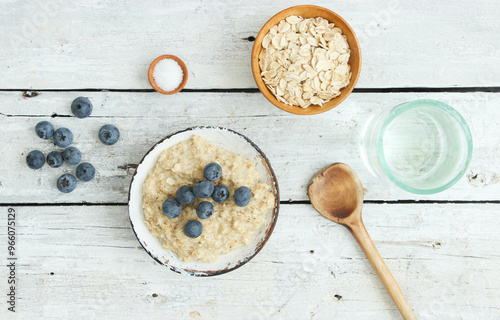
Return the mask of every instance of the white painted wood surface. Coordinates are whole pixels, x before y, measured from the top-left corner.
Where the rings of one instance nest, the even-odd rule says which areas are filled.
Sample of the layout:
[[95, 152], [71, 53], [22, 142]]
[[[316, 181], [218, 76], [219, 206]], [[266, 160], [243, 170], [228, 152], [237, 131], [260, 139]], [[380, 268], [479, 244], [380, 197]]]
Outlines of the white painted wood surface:
[[[133, 1], [107, 2], [79, 0], [68, 3], [57, 0], [38, 2], [0, 0], [0, 262], [7, 265], [7, 214], [10, 207], [16, 211], [17, 233], [16, 314], [9, 312], [6, 303], [8, 267], [0, 267], [0, 319], [159, 319], [399, 319], [399, 314], [359, 247], [346, 229], [319, 216], [307, 202], [306, 187], [312, 174], [336, 160], [352, 165], [364, 183], [366, 203], [363, 216], [368, 231], [420, 319], [500, 319], [500, 219], [500, 92], [500, 63], [499, 5], [496, 1], [466, 2], [402, 1], [313, 2], [340, 13], [356, 31], [362, 44], [363, 68], [357, 88], [436, 88], [438, 92], [379, 93], [355, 92], [342, 105], [322, 115], [304, 117], [288, 114], [272, 106], [260, 93], [225, 90], [235, 88], [256, 88], [250, 70], [250, 52], [254, 42], [248, 41], [273, 14], [292, 5], [305, 4], [297, 1]], [[279, 179], [282, 203], [277, 226], [267, 245], [252, 261], [231, 273], [211, 278], [195, 278], [175, 274], [152, 260], [138, 243], [129, 225], [126, 201], [133, 168], [152, 145], [168, 134], [197, 124], [229, 127], [249, 137], [267, 154]], [[365, 123], [377, 110], [420, 98], [438, 99], [449, 104], [462, 114], [470, 126], [474, 141], [474, 155], [466, 175], [452, 188], [436, 195], [418, 196], [402, 191], [371, 175], [361, 160], [359, 145]], [[33, 148], [47, 152], [55, 149], [50, 142], [39, 139], [34, 132], [35, 124], [47, 119], [57, 127], [67, 126], [75, 133], [75, 145], [97, 169], [97, 177], [69, 194], [59, 194], [54, 185], [59, 174], [74, 171], [74, 167], [27, 169], [24, 156]], [[151, 92], [146, 75], [148, 64], [157, 56], [168, 53], [180, 56], [190, 69], [188, 89], [223, 89], [219, 92], [182, 92], [170, 97]], [[94, 113], [87, 119], [72, 118], [69, 105], [76, 96], [88, 96], [94, 104]], [[96, 131], [105, 123], [113, 123], [121, 130], [121, 139], [114, 147], [99, 144]], [[477, 90], [450, 93], [450, 87], [482, 87]], [[23, 97], [24, 89], [41, 90], [35, 98]], [[122, 93], [85, 89], [125, 89]]]
[[[65, 207], [61, 206], [33, 207], [12, 207], [18, 212], [19, 256], [18, 317], [12, 317], [3, 305], [0, 309], [0, 319], [83, 319], [94, 318], [117, 319], [142, 319], [151, 318], [174, 319], [360, 319], [398, 319], [398, 312], [355, 240], [345, 228], [321, 217], [310, 205], [283, 205], [277, 226], [271, 238], [259, 255], [236, 271], [213, 278], [195, 278], [177, 274], [154, 262], [138, 244], [129, 225], [126, 206]], [[498, 267], [500, 263], [499, 204], [424, 204], [365, 204], [363, 215], [368, 231], [420, 319], [498, 319], [500, 315], [500, 276]], [[0, 279], [6, 279], [6, 267], [0, 269]], [[3, 225], [8, 207], [1, 207]], [[5, 250], [0, 250], [0, 259], [5, 260]], [[5, 238], [5, 228], [0, 229], [1, 239]]]
[[[190, 72], [186, 88], [256, 88], [250, 70], [251, 42], [244, 39], [257, 34], [263, 24], [276, 13], [293, 5], [306, 4], [300, 1], [244, 1], [104, 1], [77, 0], [70, 3], [59, 0], [35, 1], [7, 0], [0, 3], [0, 20], [2, 24], [0, 35], [0, 88], [148, 88], [147, 69], [152, 60], [163, 54], [175, 54], [185, 61]], [[500, 86], [499, 22], [497, 1], [421, 1], [401, 0], [379, 1], [337, 1], [317, 0], [314, 4], [326, 7], [340, 14], [352, 26], [361, 42], [363, 65], [358, 88], [412, 87]]]
[[[192, 126], [205, 125], [223, 126], [238, 131], [252, 140], [266, 153], [277, 174], [283, 200], [307, 200], [306, 188], [311, 176], [332, 162], [345, 162], [357, 171], [365, 187], [367, 200], [500, 200], [500, 151], [500, 108], [500, 93], [354, 93], [340, 106], [321, 115], [302, 117], [285, 113], [272, 105], [259, 93], [181, 93], [171, 97], [155, 93], [93, 92], [43, 92], [35, 98], [24, 98], [20, 92], [2, 92], [0, 98], [1, 137], [11, 142], [0, 147], [4, 156], [0, 159], [0, 203], [104, 202], [126, 203], [130, 180], [134, 170], [123, 170], [127, 164], [137, 164], [155, 143], [167, 135]], [[455, 186], [444, 192], [433, 195], [414, 195], [398, 188], [372, 175], [364, 164], [360, 154], [360, 141], [366, 121], [378, 110], [420, 98], [433, 98], [450, 104], [462, 114], [470, 126], [474, 142], [474, 152], [471, 164], [465, 175]], [[51, 142], [40, 139], [34, 132], [35, 124], [46, 119], [58, 127], [67, 126], [75, 134], [74, 145], [83, 152], [83, 161], [90, 161], [97, 169], [97, 179], [87, 183], [81, 183], [72, 194], [61, 194], [55, 187], [55, 182], [62, 173], [74, 171], [74, 167], [66, 165], [57, 169], [46, 166], [36, 171], [26, 168], [25, 157], [30, 150], [38, 149], [46, 154], [57, 149]], [[89, 97], [95, 106], [92, 117], [80, 119], [71, 116], [70, 104], [73, 99], [82, 94]], [[121, 131], [120, 141], [112, 147], [101, 144], [97, 138], [98, 128], [107, 123], [115, 124]], [[15, 179], [22, 171], [25, 179]], [[65, 117], [49, 118], [54, 113]]]

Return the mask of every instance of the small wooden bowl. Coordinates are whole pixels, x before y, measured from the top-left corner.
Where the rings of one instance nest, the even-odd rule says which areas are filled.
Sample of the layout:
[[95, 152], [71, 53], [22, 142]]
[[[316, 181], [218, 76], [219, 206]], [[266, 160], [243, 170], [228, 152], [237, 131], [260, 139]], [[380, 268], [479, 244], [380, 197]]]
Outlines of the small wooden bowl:
[[[152, 87], [158, 92], [167, 95], [175, 94], [183, 89], [187, 82], [188, 76], [188, 71], [186, 66], [184, 62], [179, 58], [173, 55], [162, 55], [155, 59], [151, 64], [148, 71], [148, 79]], [[164, 59], [171, 59], [176, 61], [180, 66], [183, 72], [183, 79], [179, 87], [172, 91], [165, 91], [160, 88], [156, 83], [153, 76], [153, 72], [155, 67], [157, 63]]]
[[[359, 42], [354, 32], [347, 22], [337, 14], [332, 11], [322, 7], [311, 5], [301, 5], [286, 9], [273, 16], [270, 20], [266, 22], [256, 37], [252, 52], [252, 59], [251, 63], [253, 76], [258, 87], [267, 100], [282, 110], [295, 114], [302, 115], [311, 115], [325, 112], [335, 107], [345, 100], [354, 88], [358, 80], [361, 68], [361, 54]], [[276, 99], [272, 92], [266, 86], [262, 78], [259, 63], [259, 54], [262, 48], [262, 41], [264, 37], [272, 27], [291, 15], [299, 16], [306, 18], [322, 17], [341, 29], [343, 34], [347, 37], [347, 41], [351, 51], [349, 62], [352, 74], [349, 85], [341, 90], [341, 94], [337, 97], [329, 101], [322, 106], [316, 105], [312, 105], [306, 108], [302, 108], [299, 106], [290, 106]]]

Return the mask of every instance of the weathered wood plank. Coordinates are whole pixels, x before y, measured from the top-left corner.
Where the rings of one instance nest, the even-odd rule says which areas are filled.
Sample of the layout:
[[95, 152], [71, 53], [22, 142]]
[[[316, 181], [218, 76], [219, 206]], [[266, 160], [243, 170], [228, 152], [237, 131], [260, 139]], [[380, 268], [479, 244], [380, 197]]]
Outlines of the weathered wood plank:
[[[126, 206], [73, 206], [15, 207], [17, 221], [17, 315], [24, 319], [59, 319], [94, 316], [135, 319], [161, 315], [165, 318], [188, 319], [197, 315], [210, 319], [233, 319], [236, 309], [243, 319], [332, 319], [398, 318], [398, 313], [387, 293], [353, 238], [346, 229], [323, 218], [308, 205], [283, 205], [276, 229], [264, 249], [248, 264], [230, 273], [213, 278], [196, 278], [176, 274], [157, 264], [141, 249], [130, 228]], [[498, 204], [395, 205], [367, 204], [364, 211], [365, 224], [382, 255], [420, 319], [497, 319], [500, 314], [500, 277], [498, 248], [500, 244]], [[8, 207], [1, 207], [1, 225], [5, 225]], [[7, 307], [1, 307], [0, 314], [1, 319], [10, 319]], [[8, 272], [6, 267], [0, 269], [0, 277], [5, 280]], [[7, 250], [0, 250], [0, 259], [5, 262]], [[0, 228], [0, 237], [5, 240], [6, 228]], [[4, 291], [5, 282], [0, 287]]]
[[[307, 200], [306, 187], [311, 177], [328, 164], [339, 161], [347, 163], [357, 171], [365, 187], [367, 200], [390, 200], [411, 199], [434, 200], [499, 200], [500, 190], [500, 137], [498, 133], [500, 114], [500, 93], [434, 93], [354, 94], [339, 107], [322, 115], [301, 117], [286, 113], [272, 106], [258, 93], [182, 93], [168, 97], [155, 93], [79, 92], [43, 92], [35, 98], [23, 98], [20, 92], [1, 92], [0, 97], [0, 135], [3, 142], [0, 146], [0, 203], [67, 203], [84, 201], [93, 203], [126, 202], [130, 179], [133, 172], [127, 165], [138, 163], [149, 148], [166, 135], [191, 126], [204, 125], [224, 126], [245, 134], [267, 154], [278, 176], [282, 199]], [[474, 155], [467, 174], [452, 188], [436, 195], [418, 196], [405, 192], [371, 175], [361, 159], [359, 142], [367, 119], [379, 109], [419, 98], [434, 98], [450, 104], [462, 114], [470, 126], [474, 141]], [[47, 153], [55, 149], [52, 143], [39, 139], [34, 132], [36, 122], [49, 119], [56, 127], [65, 126], [73, 130], [75, 137], [74, 145], [83, 152], [83, 160], [93, 163], [97, 170], [96, 180], [80, 184], [72, 194], [61, 194], [54, 186], [59, 175], [75, 168], [65, 165], [57, 170], [46, 166], [35, 172], [25, 166], [25, 156], [30, 150], [37, 149]], [[61, 117], [51, 118], [52, 113], [69, 117], [71, 100], [80, 95], [88, 96], [94, 104], [94, 112], [90, 118]], [[121, 131], [121, 140], [115, 146], [105, 146], [98, 141], [97, 132], [104, 123], [114, 123]]]
[[[250, 58], [253, 42], [247, 40], [249, 36], [256, 36], [262, 25], [276, 13], [294, 4], [284, 0], [268, 2], [242, 1], [209, 2], [200, 0], [165, 2], [148, 1], [92, 2], [81, 0], [68, 3], [58, 0], [32, 2], [11, 0], [0, 3], [0, 19], [2, 26], [0, 37], [0, 88], [150, 88], [146, 74], [150, 61], [162, 54], [176, 54], [185, 61], [190, 72], [187, 88], [255, 88], [250, 68]], [[350, 23], [360, 39], [363, 57], [363, 67], [358, 87], [419, 87], [500, 86], [499, 13], [496, 1], [462, 2], [437, 2], [428, 0], [417, 3], [407, 0], [376, 2], [365, 0], [354, 3], [319, 0], [314, 3], [336, 11]]]

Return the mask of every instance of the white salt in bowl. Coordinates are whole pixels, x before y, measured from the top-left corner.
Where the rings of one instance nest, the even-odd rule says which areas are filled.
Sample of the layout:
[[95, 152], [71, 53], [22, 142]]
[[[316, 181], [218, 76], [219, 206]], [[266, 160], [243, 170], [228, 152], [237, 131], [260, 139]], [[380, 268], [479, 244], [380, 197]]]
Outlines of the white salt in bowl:
[[[159, 263], [178, 273], [196, 276], [212, 276], [222, 274], [234, 270], [243, 265], [257, 255], [270, 237], [276, 224], [279, 210], [279, 191], [277, 179], [269, 161], [263, 152], [248, 138], [232, 130], [218, 127], [193, 127], [172, 134], [161, 140], [148, 151], [139, 164], [132, 179], [129, 192], [129, 214], [132, 228], [141, 245], [150, 256]], [[142, 205], [142, 187], [148, 173], [155, 165], [161, 152], [179, 143], [192, 137], [194, 135], [198, 135], [212, 143], [255, 162], [262, 181], [267, 183], [271, 186], [275, 201], [273, 208], [266, 213], [266, 223], [257, 230], [251, 243], [236, 249], [224, 255], [219, 256], [218, 260], [210, 263], [197, 261], [185, 262], [179, 259], [176, 254], [163, 248], [161, 244], [151, 233], [146, 225]]]
[[[176, 93], [183, 89], [187, 82], [188, 76], [188, 71], [186, 66], [184, 62], [179, 58], [173, 55], [162, 55], [155, 59], [151, 64], [148, 71], [148, 79], [152, 87], [158, 92], [167, 95], [175, 94]], [[155, 80], [154, 73], [155, 68], [160, 61], [165, 59], [169, 59], [176, 62], [180, 67], [182, 71], [182, 80], [177, 88], [169, 91], [163, 90], [166, 88], [161, 88]], [[177, 77], [178, 75], [174, 73], [173, 77]], [[170, 75], [163, 75], [167, 77]]]

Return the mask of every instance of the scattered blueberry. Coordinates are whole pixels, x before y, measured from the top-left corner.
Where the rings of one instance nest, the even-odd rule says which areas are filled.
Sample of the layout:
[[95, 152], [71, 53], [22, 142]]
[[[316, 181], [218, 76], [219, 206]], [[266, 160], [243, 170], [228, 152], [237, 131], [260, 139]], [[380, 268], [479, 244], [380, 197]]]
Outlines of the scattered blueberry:
[[213, 204], [207, 201], [201, 201], [196, 208], [196, 212], [198, 217], [201, 219], [206, 219], [210, 217], [213, 214], [214, 210]]
[[47, 156], [47, 160], [46, 158], [47, 164], [51, 167], [56, 168], [60, 167], [63, 163], [63, 155], [58, 151], [51, 151]]
[[57, 187], [61, 192], [66, 193], [67, 193], [71, 192], [76, 188], [77, 182], [76, 178], [72, 175], [67, 173], [59, 177], [57, 181]]
[[197, 182], [193, 188], [194, 195], [199, 198], [209, 198], [212, 194], [214, 190], [214, 186], [213, 186], [212, 182], [211, 182], [207, 180], [203, 180], [198, 182]]
[[72, 102], [71, 107], [72, 112], [76, 117], [80, 118], [84, 118], [89, 116], [92, 112], [93, 108], [92, 104], [88, 98], [84, 97], [78, 97]]
[[42, 152], [38, 150], [34, 150], [30, 152], [29, 153], [26, 158], [26, 162], [29, 168], [34, 169], [39, 169], [43, 166], [45, 162], [45, 158]]
[[115, 144], [118, 140], [120, 135], [118, 130], [115, 126], [110, 124], [105, 124], [107, 125], [102, 126], [99, 131], [99, 138], [102, 143], [107, 145], [111, 145]]
[[219, 203], [223, 203], [224, 202], [228, 199], [229, 195], [229, 191], [227, 187], [223, 185], [219, 184], [214, 187], [214, 192], [213, 190], [212, 198], [215, 202]]
[[203, 171], [204, 178], [210, 181], [216, 181], [220, 179], [222, 174], [222, 169], [220, 165], [214, 162], [207, 165], [206, 165]]
[[250, 201], [252, 195], [251, 191], [248, 187], [242, 186], [236, 190], [233, 196], [234, 201], [237, 206], [242, 207], [246, 206]]
[[79, 180], [87, 182], [94, 178], [95, 173], [95, 169], [93, 165], [89, 163], [84, 162], [84, 163], [79, 164], [76, 169], [76, 176]]
[[54, 128], [50, 122], [46, 121], [42, 121], [36, 124], [35, 131], [38, 136], [43, 139], [49, 139], [53, 136], [54, 132]]
[[191, 220], [186, 223], [186, 224], [183, 229], [185, 235], [191, 238], [196, 238], [201, 235], [201, 234], [203, 230], [203, 226], [201, 222], [196, 220]]
[[64, 160], [65, 162], [71, 165], [75, 165], [78, 164], [81, 160], [81, 152], [75, 147], [68, 147], [68, 148], [64, 150], [63, 154]]
[[187, 204], [191, 203], [195, 200], [195, 196], [193, 192], [193, 188], [190, 186], [185, 185], [179, 188], [176, 193], [176, 200], [182, 204]]
[[53, 137], [54, 143], [58, 146], [63, 148], [67, 147], [72, 143], [73, 139], [73, 135], [71, 131], [69, 129], [65, 128], [58, 128], [54, 133]]
[[162, 206], [162, 210], [165, 215], [169, 218], [177, 218], [180, 214], [182, 209], [181, 205], [176, 199], [172, 198], [167, 198], [169, 199], [165, 200]]

